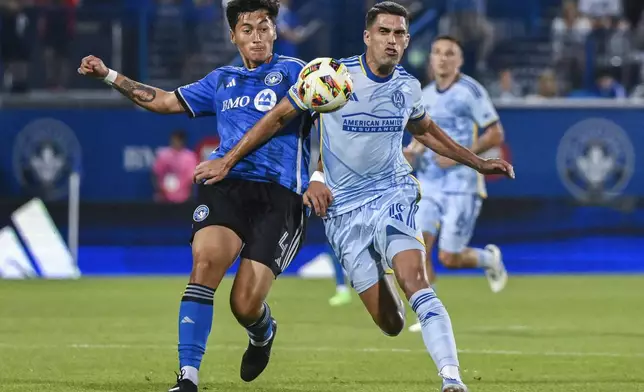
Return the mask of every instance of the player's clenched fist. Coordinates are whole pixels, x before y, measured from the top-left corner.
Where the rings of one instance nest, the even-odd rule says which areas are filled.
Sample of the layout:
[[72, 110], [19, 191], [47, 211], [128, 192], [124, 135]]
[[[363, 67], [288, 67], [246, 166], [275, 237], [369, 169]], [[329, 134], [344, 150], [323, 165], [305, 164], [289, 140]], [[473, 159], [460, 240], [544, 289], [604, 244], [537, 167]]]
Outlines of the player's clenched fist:
[[78, 73], [82, 75], [88, 76], [100, 79], [104, 79], [108, 74], [109, 70], [102, 60], [95, 56], [91, 55], [82, 59], [81, 63], [78, 69]]

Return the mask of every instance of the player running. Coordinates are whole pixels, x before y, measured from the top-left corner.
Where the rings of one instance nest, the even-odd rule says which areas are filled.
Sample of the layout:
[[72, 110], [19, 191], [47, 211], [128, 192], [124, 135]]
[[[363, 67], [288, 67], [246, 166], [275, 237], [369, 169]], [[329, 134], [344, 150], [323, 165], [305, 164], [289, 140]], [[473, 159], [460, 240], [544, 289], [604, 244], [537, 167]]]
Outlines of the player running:
[[[416, 219], [422, 231], [425, 244], [430, 283], [434, 277], [431, 261], [432, 248], [439, 230], [439, 260], [445, 267], [454, 269], [483, 268], [493, 292], [500, 292], [506, 286], [507, 276], [499, 248], [491, 244], [482, 249], [468, 247], [486, 190], [483, 176], [475, 171], [452, 160], [438, 155], [414, 139], [405, 150], [405, 155], [415, 168], [423, 188], [431, 191], [423, 193]], [[434, 74], [435, 81], [423, 89], [423, 97], [428, 115], [454, 140], [478, 154], [482, 154], [493, 148], [501, 145], [504, 136], [498, 115], [485, 89], [471, 77], [460, 73], [460, 68], [463, 62], [462, 50], [457, 40], [448, 36], [441, 36], [434, 41], [430, 57], [430, 71]], [[410, 331], [420, 331], [420, 323], [410, 326]], [[478, 138], [479, 129], [485, 132]]]
[[[297, 114], [281, 133], [231, 167], [224, 180], [214, 185], [200, 185], [198, 191], [198, 205], [194, 211], [192, 247], [193, 269], [179, 308], [179, 360], [181, 372], [171, 392], [192, 392], [198, 390], [198, 372], [212, 325], [214, 293], [228, 269], [240, 254], [241, 260], [232, 288], [230, 300], [232, 312], [248, 333], [249, 345], [242, 358], [240, 374], [244, 381], [254, 380], [267, 366], [277, 330], [277, 325], [265, 300], [275, 278], [286, 269], [297, 253], [302, 242], [306, 219], [302, 195], [308, 184], [308, 133], [312, 124], [307, 113]], [[222, 141], [219, 149], [211, 154], [210, 159], [223, 157], [251, 127], [281, 100], [295, 82], [304, 62], [272, 53], [276, 36], [275, 22], [279, 9], [279, 0], [233, 0], [228, 3], [226, 14], [230, 27], [230, 39], [238, 48], [245, 67], [223, 67], [216, 69], [200, 81], [168, 92], [133, 81], [107, 68], [100, 59], [92, 56], [84, 58], [79, 69], [79, 73], [102, 79], [141, 107], [157, 113], [186, 113], [191, 117], [216, 116], [218, 131]]]
[[[329, 187], [319, 181], [312, 181], [304, 197], [306, 203], [313, 206], [318, 214], [326, 217], [324, 222], [327, 236], [348, 273], [351, 282], [375, 322], [386, 335], [397, 336], [404, 328], [404, 308], [390, 275], [385, 274], [386, 268], [392, 268], [399, 284], [421, 323], [424, 342], [443, 379], [442, 392], [460, 392], [468, 390], [461, 380], [455, 341], [449, 315], [427, 280], [421, 232], [415, 227], [415, 215], [420, 194], [419, 184], [410, 175], [411, 170], [402, 153], [402, 135], [406, 126], [415, 138], [438, 153], [483, 172], [514, 176], [512, 166], [501, 160], [484, 160], [451, 139], [425, 114], [419, 82], [398, 65], [409, 40], [407, 10], [396, 3], [388, 1], [376, 4], [367, 14], [364, 41], [367, 47], [366, 54], [342, 60], [351, 73], [354, 85], [354, 99], [337, 112], [321, 114], [323, 179]], [[220, 181], [235, 163], [266, 141], [306, 107], [298, 96], [296, 88], [292, 88], [287, 98], [250, 130], [238, 144], [221, 159], [199, 165], [196, 171], [197, 178], [209, 178], [209, 182]]]

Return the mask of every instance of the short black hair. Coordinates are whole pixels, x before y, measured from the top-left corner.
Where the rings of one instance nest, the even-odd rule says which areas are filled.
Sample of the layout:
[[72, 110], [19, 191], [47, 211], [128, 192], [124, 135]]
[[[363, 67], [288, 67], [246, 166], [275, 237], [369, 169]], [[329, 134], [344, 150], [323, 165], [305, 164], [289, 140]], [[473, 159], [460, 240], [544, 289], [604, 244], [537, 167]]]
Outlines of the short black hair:
[[187, 138], [187, 134], [184, 130], [180, 129], [173, 131], [171, 135], [171, 139], [176, 139], [178, 140], [184, 144], [186, 144]]
[[233, 0], [227, 3], [225, 13], [230, 29], [234, 30], [235, 27], [238, 22], [241, 15], [245, 13], [249, 13], [261, 10], [266, 10], [270, 18], [275, 22], [279, 12], [280, 4], [280, 0]]
[[441, 35], [436, 37], [433, 41], [433, 43], [440, 41], [448, 41], [453, 43], [457, 45], [461, 50], [462, 52], [463, 48], [463, 47], [460, 41], [456, 37], [449, 35]]
[[385, 1], [376, 4], [367, 12], [365, 22], [366, 29], [368, 29], [372, 26], [378, 15], [383, 14], [395, 15], [404, 17], [407, 25], [409, 25], [409, 13], [405, 7], [395, 2], [391, 1]]

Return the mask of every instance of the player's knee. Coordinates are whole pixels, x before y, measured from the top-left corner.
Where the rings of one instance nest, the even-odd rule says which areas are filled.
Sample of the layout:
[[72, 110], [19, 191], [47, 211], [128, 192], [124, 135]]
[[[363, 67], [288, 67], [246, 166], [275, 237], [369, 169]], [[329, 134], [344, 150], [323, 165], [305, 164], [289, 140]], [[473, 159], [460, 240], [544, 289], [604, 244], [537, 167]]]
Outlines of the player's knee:
[[204, 245], [196, 247], [193, 247], [193, 266], [192, 277], [198, 280], [194, 283], [201, 283], [198, 281], [203, 279], [213, 275], [217, 265], [217, 252], [213, 246]]
[[396, 275], [398, 282], [406, 297], [410, 298], [413, 294], [422, 289], [427, 288], [429, 283], [426, 278], [426, 269], [422, 266], [423, 260], [417, 264], [404, 266], [406, 268], [396, 268]]
[[459, 255], [455, 253], [450, 253], [442, 251], [440, 251], [439, 254], [439, 259], [440, 261], [446, 268], [455, 269], [460, 267], [460, 262]]

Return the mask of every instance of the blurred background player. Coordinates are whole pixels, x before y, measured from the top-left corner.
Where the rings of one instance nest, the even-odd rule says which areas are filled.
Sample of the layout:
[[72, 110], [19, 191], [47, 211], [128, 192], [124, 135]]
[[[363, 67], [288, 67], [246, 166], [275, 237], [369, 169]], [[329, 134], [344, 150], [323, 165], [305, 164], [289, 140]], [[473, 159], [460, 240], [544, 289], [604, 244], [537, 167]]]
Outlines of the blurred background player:
[[[468, 248], [486, 191], [483, 177], [471, 169], [436, 155], [415, 140], [405, 150], [405, 154], [412, 165], [416, 167], [419, 180], [426, 190], [420, 203], [417, 219], [422, 229], [427, 250], [428, 274], [431, 282], [435, 277], [431, 262], [432, 248], [439, 230], [439, 261], [448, 268], [457, 269], [483, 268], [493, 292], [499, 292], [505, 287], [507, 276], [499, 248], [490, 244], [484, 249]], [[486, 91], [477, 81], [459, 72], [463, 61], [462, 51], [459, 42], [451, 36], [440, 36], [433, 42], [428, 70], [436, 80], [422, 90], [429, 115], [455, 140], [479, 155], [502, 144], [504, 135], [497, 113]], [[410, 327], [410, 331], [419, 331], [421, 326], [418, 322]], [[479, 130], [483, 130], [483, 136], [478, 137]]]
[[170, 138], [170, 146], [162, 148], [158, 150], [156, 159], [152, 168], [153, 178], [153, 185], [156, 191], [154, 198], [156, 202], [171, 203], [183, 203], [188, 201], [192, 195], [194, 169], [198, 163], [198, 159], [196, 153], [186, 147], [186, 133], [182, 130], [178, 130], [173, 132]]
[[[367, 12], [364, 39], [367, 49], [365, 54], [341, 60], [352, 75], [354, 90], [351, 101], [335, 112], [319, 114], [322, 127], [322, 161], [324, 173], [314, 173], [304, 199], [324, 220], [327, 237], [335, 251], [340, 257], [354, 287], [374, 321], [387, 336], [396, 336], [402, 331], [404, 324], [404, 308], [391, 275], [385, 274], [386, 269], [391, 268], [410, 305], [422, 323], [424, 342], [443, 380], [442, 392], [463, 392], [467, 389], [460, 376], [458, 357], [450, 319], [447, 311], [430, 286], [426, 278], [424, 250], [420, 231], [415, 227], [414, 218], [420, 192], [419, 185], [413, 177], [400, 148], [405, 127], [422, 143], [442, 154], [486, 173], [513, 175], [511, 165], [501, 160], [484, 160], [452, 140], [426, 115], [419, 82], [398, 65], [409, 43], [407, 10], [397, 3], [386, 1], [376, 5]], [[294, 86], [285, 100], [254, 126], [226, 156], [210, 163], [203, 177], [217, 180], [224, 177], [229, 168], [276, 133], [300, 112], [307, 112], [307, 107], [298, 96], [298, 86]]]
[[[193, 270], [182, 298], [179, 313], [179, 359], [181, 371], [171, 392], [193, 392], [198, 390], [198, 373], [212, 324], [214, 293], [229, 268], [240, 255], [241, 261], [232, 288], [230, 300], [232, 312], [249, 336], [248, 347], [242, 358], [240, 376], [245, 381], [253, 381], [267, 366], [277, 329], [277, 325], [265, 300], [274, 280], [290, 263], [301, 245], [306, 218], [301, 194], [308, 184], [308, 154], [306, 138], [311, 125], [309, 116], [304, 114], [301, 121], [293, 121], [281, 134], [234, 166], [225, 180], [215, 185], [199, 184], [196, 206], [193, 215]], [[230, 40], [237, 46], [245, 67], [220, 67], [199, 81], [169, 92], [133, 81], [107, 68], [100, 59], [90, 56], [83, 59], [78, 72], [102, 79], [141, 107], [157, 113], [186, 113], [191, 117], [216, 116], [221, 145], [209, 158], [214, 159], [224, 155], [234, 143], [283, 97], [295, 82], [304, 63], [296, 59], [273, 54], [273, 44], [276, 38], [275, 22], [279, 11], [279, 0], [232, 0], [227, 4], [226, 14], [230, 28]], [[294, 172], [295, 166], [303, 169]]]
[[[430, 257], [435, 239], [439, 235], [439, 260], [445, 267], [453, 269], [482, 268], [494, 293], [501, 291], [506, 286], [507, 276], [499, 248], [490, 244], [484, 249], [468, 248], [486, 191], [483, 176], [472, 169], [437, 154], [415, 140], [405, 150], [406, 157], [416, 170], [424, 191], [416, 218], [423, 232], [430, 281], [435, 280]], [[478, 154], [482, 154], [493, 148], [500, 146], [505, 136], [497, 113], [486, 91], [477, 81], [459, 72], [463, 61], [461, 48], [457, 40], [449, 36], [441, 36], [434, 41], [430, 55], [429, 70], [436, 80], [423, 89], [423, 98], [430, 117], [457, 142]], [[410, 326], [410, 330], [419, 330], [420, 324]], [[479, 130], [484, 133], [479, 137]]]

